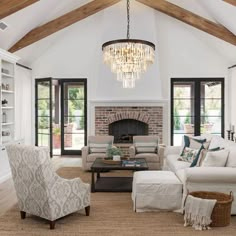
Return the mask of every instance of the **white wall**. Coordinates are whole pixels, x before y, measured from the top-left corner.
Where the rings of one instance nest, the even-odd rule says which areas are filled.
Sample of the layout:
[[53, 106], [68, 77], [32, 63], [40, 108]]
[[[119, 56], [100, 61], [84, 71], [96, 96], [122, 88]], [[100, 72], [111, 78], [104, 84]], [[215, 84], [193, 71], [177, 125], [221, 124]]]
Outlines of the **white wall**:
[[32, 104], [34, 104], [34, 102], [32, 102], [32, 85], [31, 87], [32, 79], [32, 73], [30, 70], [23, 68], [19, 66], [16, 66], [15, 87], [16, 94], [15, 95], [15, 116], [16, 120], [15, 125], [15, 136], [16, 140], [20, 139], [24, 139], [24, 143], [29, 145], [33, 144], [32, 135]]
[[[236, 67], [229, 69], [228, 74], [229, 72], [228, 78], [229, 76], [229, 84], [230, 86], [228, 91], [230, 99], [229, 108], [229, 122], [230, 124], [235, 126], [236, 127], [236, 94], [235, 87], [236, 89]], [[226, 126], [227, 130], [229, 127], [230, 126]]]
[[[84, 20], [65, 29], [63, 35], [56, 41], [51, 41], [51, 47], [40, 57], [32, 64], [34, 77], [47, 77], [49, 76], [59, 78], [88, 78], [88, 100], [151, 100], [169, 100], [170, 96], [170, 78], [175, 77], [226, 77], [228, 64], [227, 60], [213, 47], [209, 41], [213, 43], [220, 41], [209, 35], [183, 23], [136, 2], [132, 1], [131, 12], [131, 38], [139, 38], [151, 41], [156, 44], [156, 59], [154, 63], [137, 83], [135, 89], [123, 89], [121, 83], [115, 80], [115, 75], [111, 73], [107, 67], [102, 63], [102, 56], [101, 47], [104, 42], [109, 40], [126, 37], [126, 23], [125, 0], [106, 10]], [[45, 41], [50, 42], [50, 36]], [[207, 38], [207, 43], [203, 40]]]

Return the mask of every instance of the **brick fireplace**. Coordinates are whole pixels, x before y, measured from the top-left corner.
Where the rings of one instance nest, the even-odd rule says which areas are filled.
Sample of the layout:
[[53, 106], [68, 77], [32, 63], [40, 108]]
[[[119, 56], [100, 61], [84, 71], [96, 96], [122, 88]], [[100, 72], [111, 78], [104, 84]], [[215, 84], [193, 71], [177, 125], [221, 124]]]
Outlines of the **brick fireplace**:
[[[95, 117], [95, 135], [109, 135], [109, 125], [118, 121], [129, 120], [134, 120], [138, 121], [147, 125], [147, 131], [144, 135], [158, 135], [161, 143], [163, 140], [163, 106], [95, 106], [94, 109], [95, 109], [94, 113]], [[128, 147], [132, 144], [123, 142], [121, 143], [115, 143], [115, 145], [123, 149], [125, 155], [128, 151]]]

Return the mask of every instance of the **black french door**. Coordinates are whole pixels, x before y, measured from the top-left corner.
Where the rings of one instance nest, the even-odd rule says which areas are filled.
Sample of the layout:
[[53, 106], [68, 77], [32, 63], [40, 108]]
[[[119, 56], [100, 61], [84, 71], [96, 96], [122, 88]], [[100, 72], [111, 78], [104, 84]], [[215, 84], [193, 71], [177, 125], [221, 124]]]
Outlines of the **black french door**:
[[36, 128], [35, 137], [35, 145], [38, 146], [44, 147], [48, 147], [50, 151], [50, 155], [52, 156], [52, 146], [53, 148], [52, 142], [53, 144], [52, 135], [52, 78], [43, 78], [41, 79], [36, 79], [35, 82], [35, 130]]
[[35, 145], [38, 146], [48, 147], [50, 151], [50, 155], [81, 155], [81, 148], [86, 145], [87, 135], [87, 79], [65, 79], [43, 78], [35, 80]]
[[185, 135], [192, 136], [196, 136], [207, 133], [217, 135], [224, 137], [224, 78], [172, 78], [171, 81], [171, 145], [180, 145], [182, 141], [182, 136]]
[[61, 146], [61, 155], [73, 155], [77, 154], [81, 155], [81, 148], [86, 145], [87, 135], [87, 79], [64, 79], [60, 80], [61, 88]]

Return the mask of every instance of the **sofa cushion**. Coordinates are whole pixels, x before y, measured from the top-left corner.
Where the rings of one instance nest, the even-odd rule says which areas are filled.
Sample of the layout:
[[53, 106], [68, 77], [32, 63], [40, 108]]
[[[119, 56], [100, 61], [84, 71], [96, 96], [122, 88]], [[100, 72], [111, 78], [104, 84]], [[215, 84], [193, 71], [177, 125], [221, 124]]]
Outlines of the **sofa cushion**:
[[177, 154], [171, 154], [166, 157], [166, 162], [168, 166], [171, 171], [175, 172], [180, 169], [184, 169], [190, 167], [190, 164], [192, 163], [182, 161], [178, 161], [178, 158], [181, 157]]
[[235, 147], [231, 147], [229, 150], [229, 153], [228, 158], [226, 163], [226, 167], [236, 167], [236, 145]]
[[221, 150], [223, 150], [219, 148], [221, 147], [216, 147], [218, 148], [208, 149], [202, 149], [200, 155], [198, 159], [196, 167], [197, 165], [198, 167], [201, 166], [208, 152], [212, 152]]
[[88, 155], [87, 155], [86, 159], [87, 157], [87, 162], [93, 162], [97, 159], [95, 158], [103, 158], [107, 157], [106, 153], [92, 153]]
[[209, 148], [210, 149], [220, 147], [221, 149], [223, 148], [227, 149], [231, 147], [236, 147], [236, 143], [235, 143], [232, 141], [226, 140], [219, 136], [215, 135], [212, 138]]
[[154, 153], [138, 153], [140, 154], [136, 154], [135, 157], [136, 158], [145, 158], [147, 162], [160, 162], [160, 159], [158, 154]]
[[224, 167], [226, 164], [229, 152], [228, 150], [218, 150], [220, 151], [208, 152], [201, 166], [206, 167]]
[[186, 170], [184, 169], [181, 169], [177, 170], [175, 174], [176, 174], [176, 175], [182, 183], [185, 183], [186, 179], [186, 173], [185, 175]]

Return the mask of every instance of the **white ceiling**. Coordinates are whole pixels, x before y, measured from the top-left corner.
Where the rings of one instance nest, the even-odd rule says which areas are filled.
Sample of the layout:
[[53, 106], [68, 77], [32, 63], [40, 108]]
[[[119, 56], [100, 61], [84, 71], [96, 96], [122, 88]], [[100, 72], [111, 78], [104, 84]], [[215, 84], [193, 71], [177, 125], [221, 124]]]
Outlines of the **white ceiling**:
[[[4, 31], [0, 31], [0, 48], [8, 49], [28, 32], [36, 27], [60, 16], [89, 2], [91, 2], [87, 0], [40, 0], [40, 1], [1, 20], [8, 24], [8, 29]], [[221, 24], [236, 35], [236, 7], [221, 0], [167, 0], [171, 2], [210, 20]], [[24, 58], [28, 57], [26, 61], [30, 64], [35, 60], [50, 47], [50, 41], [59, 39], [57, 37], [63, 37], [63, 32], [67, 32], [65, 29], [49, 37], [53, 40], [41, 40], [41, 42], [36, 43], [37, 49], [32, 45], [24, 49], [23, 49], [16, 53]], [[236, 47], [218, 39], [217, 38], [212, 45], [212, 36], [208, 35], [202, 38], [209, 46], [215, 48], [224, 57], [230, 62], [236, 64]], [[37, 46], [40, 45], [40, 48]]]

